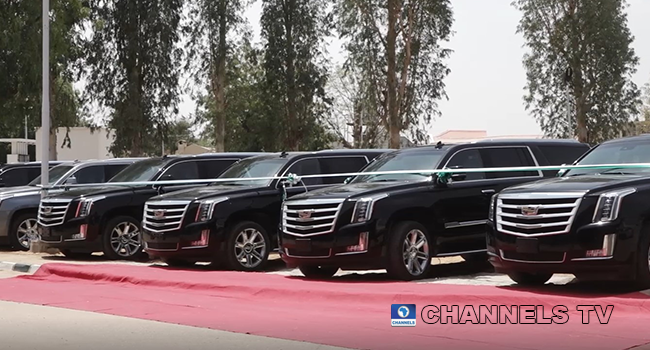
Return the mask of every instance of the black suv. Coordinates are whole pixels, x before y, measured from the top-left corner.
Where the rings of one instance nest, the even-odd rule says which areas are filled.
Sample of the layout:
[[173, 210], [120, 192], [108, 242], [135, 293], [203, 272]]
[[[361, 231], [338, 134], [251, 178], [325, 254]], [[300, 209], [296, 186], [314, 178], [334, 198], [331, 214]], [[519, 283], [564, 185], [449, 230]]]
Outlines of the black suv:
[[111, 186], [111, 183], [206, 179], [206, 183], [213, 179], [238, 160], [261, 153], [220, 153], [218, 154], [203, 154], [192, 156], [169, 156], [142, 160], [123, 170], [103, 187], [78, 188], [44, 198], [40, 204], [38, 222], [41, 233], [41, 240], [45, 246], [57, 248], [65, 255], [72, 258], [87, 256], [95, 252], [103, 252], [106, 257], [112, 259], [124, 259], [139, 258], [142, 251], [140, 236], [140, 225], [144, 203], [151, 197], [163, 192], [184, 189], [201, 185], [196, 183], [154, 186], [150, 185]]
[[634, 281], [641, 287], [650, 289], [650, 167], [625, 168], [625, 164], [636, 163], [650, 163], [650, 134], [604, 142], [593, 149], [577, 161], [578, 166], [624, 164], [618, 167], [605, 167], [592, 169], [580, 168], [564, 171], [560, 177], [507, 188], [493, 198], [488, 226], [487, 245], [491, 263], [498, 272], [507, 273], [514, 281], [523, 285], [545, 284], [555, 273], [570, 273], [581, 279], [621, 280]]
[[[330, 150], [313, 152], [281, 153], [242, 160], [222, 174], [223, 179], [235, 178], [233, 181], [215, 183], [210, 186], [172, 193], [156, 197], [147, 202], [142, 226], [146, 252], [152, 257], [162, 258], [170, 266], [186, 266], [201, 261], [216, 263], [225, 262], [230, 269], [249, 271], [262, 269], [268, 258], [269, 251], [275, 248], [283, 198], [283, 182], [279, 179], [241, 181], [236, 178], [284, 177], [288, 174], [305, 175], [352, 173], [359, 171], [375, 158], [388, 150]], [[287, 197], [310, 190], [345, 182], [344, 177], [305, 178], [299, 186], [285, 187]]]
[[[307, 278], [330, 278], [340, 269], [386, 269], [396, 279], [411, 280], [425, 277], [430, 267], [432, 257], [461, 255], [467, 260], [486, 259], [485, 230], [491, 196], [504, 188], [514, 184], [533, 181], [558, 172], [519, 171], [515, 172], [478, 172], [456, 173], [447, 181], [442, 181], [442, 176], [429, 174], [376, 174], [360, 175], [343, 185], [299, 195], [284, 203], [280, 255], [289, 267], [298, 267]], [[406, 170], [518, 167], [570, 163], [588, 150], [589, 146], [570, 140], [529, 140], [525, 141], [484, 141], [463, 144], [428, 146], [401, 150], [385, 155], [366, 168], [363, 172], [380, 172]]]
[[[9, 243], [14, 249], [29, 250], [31, 241], [37, 234], [37, 212], [41, 196], [40, 191], [41, 179], [40, 175], [27, 186], [10, 188], [0, 192], [0, 241], [5, 244]], [[49, 170], [49, 185], [58, 186], [66, 184], [86, 184], [103, 183], [128, 166], [139, 159], [121, 159], [79, 161], [73, 162], [64, 162], [54, 167]], [[63, 190], [50, 190], [50, 193], [56, 193]]]
[[[26, 186], [37, 177], [41, 175], [41, 162], [28, 162], [26, 163], [13, 163], [0, 165], [0, 189], [9, 187]], [[55, 162], [49, 162], [49, 168], [51, 168], [62, 163], [55, 160]]]

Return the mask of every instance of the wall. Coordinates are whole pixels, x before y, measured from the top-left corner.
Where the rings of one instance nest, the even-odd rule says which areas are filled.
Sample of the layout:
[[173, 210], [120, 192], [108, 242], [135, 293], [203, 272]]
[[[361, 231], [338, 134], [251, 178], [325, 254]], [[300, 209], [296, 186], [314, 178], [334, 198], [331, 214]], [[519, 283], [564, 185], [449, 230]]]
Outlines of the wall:
[[[91, 132], [90, 128], [82, 127], [74, 127], [69, 130], [70, 146], [68, 149], [67, 145], [62, 147], [66, 133], [66, 128], [59, 128], [57, 131], [57, 160], [77, 160], [100, 159], [105, 159], [114, 158], [108, 150], [114, 138], [114, 133], [103, 128], [99, 128]], [[41, 161], [41, 151], [42, 137], [40, 127], [36, 131], [36, 161]]]

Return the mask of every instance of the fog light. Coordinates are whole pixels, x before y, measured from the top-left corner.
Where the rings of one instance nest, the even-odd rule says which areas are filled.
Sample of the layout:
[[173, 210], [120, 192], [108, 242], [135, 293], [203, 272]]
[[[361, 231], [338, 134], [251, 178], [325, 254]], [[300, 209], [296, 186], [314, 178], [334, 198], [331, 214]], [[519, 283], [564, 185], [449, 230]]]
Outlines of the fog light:
[[189, 244], [189, 246], [195, 247], [199, 246], [207, 246], [208, 244], [210, 230], [203, 230], [201, 233], [201, 238], [198, 240], [191, 241]]
[[613, 255], [615, 240], [615, 234], [610, 234], [604, 236], [602, 248], [595, 250], [588, 250], [585, 255], [585, 257], [609, 257]]
[[367, 250], [368, 238], [368, 232], [364, 232], [359, 235], [359, 240], [357, 245], [349, 246], [346, 249], [347, 252], [362, 252]]
[[79, 233], [71, 235], [71, 239], [86, 239], [87, 233], [87, 224], [84, 224], [80, 226]]

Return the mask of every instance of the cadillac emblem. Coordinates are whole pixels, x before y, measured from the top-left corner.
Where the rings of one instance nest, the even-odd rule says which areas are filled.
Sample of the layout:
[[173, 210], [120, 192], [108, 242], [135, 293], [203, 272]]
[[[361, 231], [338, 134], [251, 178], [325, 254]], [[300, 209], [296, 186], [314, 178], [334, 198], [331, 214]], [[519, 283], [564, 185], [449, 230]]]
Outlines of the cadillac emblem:
[[313, 212], [313, 210], [303, 210], [298, 212], [298, 216], [300, 220], [307, 220], [311, 219], [311, 215]]
[[154, 213], [154, 217], [157, 218], [163, 218], [165, 214], [165, 211], [163, 210], [155, 210]]
[[537, 206], [523, 206], [525, 207], [521, 207], [521, 214], [525, 216], [533, 216], [538, 215], [539, 207]]

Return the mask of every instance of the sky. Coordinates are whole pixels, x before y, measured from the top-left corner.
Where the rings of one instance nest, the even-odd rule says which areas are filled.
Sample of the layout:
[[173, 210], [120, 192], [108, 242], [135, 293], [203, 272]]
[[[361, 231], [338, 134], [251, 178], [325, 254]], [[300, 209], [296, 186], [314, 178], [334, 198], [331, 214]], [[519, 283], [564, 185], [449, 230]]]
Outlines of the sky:
[[[442, 116], [432, 122], [429, 135], [434, 136], [448, 130], [486, 130], [490, 136], [511, 135], [525, 135], [542, 134], [538, 124], [525, 110], [523, 102], [524, 88], [526, 81], [522, 60], [525, 51], [523, 38], [515, 31], [521, 15], [511, 4], [511, 0], [452, 0], [455, 21], [453, 29], [454, 34], [446, 46], [454, 51], [447, 62], [451, 72], [445, 81], [448, 100], [439, 101], [439, 106]], [[633, 46], [640, 60], [637, 73], [633, 76], [633, 80], [637, 85], [642, 86], [650, 81], [650, 5], [650, 0], [628, 0], [628, 25], [635, 38]], [[329, 38], [328, 43], [329, 58], [333, 65], [344, 60], [345, 54], [341, 47], [341, 41], [336, 38]], [[259, 0], [247, 10], [246, 15], [255, 33], [259, 33], [259, 23], [261, 7]], [[180, 109], [182, 115], [188, 115], [194, 111], [194, 105], [188, 97], [184, 97]]]

